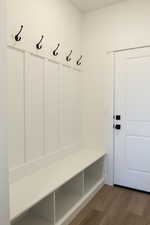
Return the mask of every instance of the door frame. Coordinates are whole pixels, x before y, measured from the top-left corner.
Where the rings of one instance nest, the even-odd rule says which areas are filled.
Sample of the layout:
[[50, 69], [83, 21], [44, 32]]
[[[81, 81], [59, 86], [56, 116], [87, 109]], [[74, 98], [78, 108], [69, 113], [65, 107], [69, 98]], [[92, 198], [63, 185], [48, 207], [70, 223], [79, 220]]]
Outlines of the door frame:
[[5, 0], [1, 0], [0, 3], [0, 50], [1, 48], [0, 55], [0, 125], [1, 123], [0, 130], [0, 219], [0, 225], [9, 225], [9, 191], [8, 172], [8, 159], [7, 138], [7, 88], [7, 75], [6, 66], [7, 66], [6, 45], [6, 2]]
[[114, 185], [115, 183], [115, 147], [115, 131], [113, 127], [114, 121], [113, 117], [115, 114], [115, 100], [116, 96], [115, 92], [116, 88], [115, 82], [116, 84], [116, 62], [115, 55], [120, 52], [128, 51], [133, 50], [147, 48], [149, 47], [150, 49], [150, 44], [145, 45], [126, 48], [116, 50], [108, 51], [107, 54], [109, 58], [109, 62], [111, 56], [112, 74], [112, 91], [111, 89], [112, 97], [111, 114], [111, 122], [112, 120], [111, 127], [112, 125], [111, 134], [112, 132], [111, 139], [111, 147], [109, 148], [107, 147], [108, 156], [107, 159], [107, 170], [106, 183], [110, 185]]

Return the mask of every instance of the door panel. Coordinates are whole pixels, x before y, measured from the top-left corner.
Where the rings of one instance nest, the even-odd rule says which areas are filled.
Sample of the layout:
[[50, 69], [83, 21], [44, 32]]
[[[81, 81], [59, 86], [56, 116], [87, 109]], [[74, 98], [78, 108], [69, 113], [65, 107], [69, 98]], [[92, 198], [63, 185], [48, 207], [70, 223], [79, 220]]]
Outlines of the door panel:
[[116, 62], [115, 101], [115, 114], [121, 114], [121, 119], [120, 123], [122, 128], [121, 130], [115, 130], [115, 183], [121, 185], [129, 187], [146, 191], [150, 192], [150, 107], [148, 103], [150, 96], [150, 48], [146, 48], [144, 49], [133, 50], [117, 53], [116, 52], [115, 58]]
[[[145, 171], [150, 172], [150, 165], [149, 167], [150, 159], [150, 149], [149, 151], [150, 145], [150, 140], [149, 138], [141, 137], [134, 137], [130, 136], [126, 138], [126, 151], [127, 161], [128, 165], [126, 166], [130, 169], [129, 170]], [[133, 150], [134, 147], [134, 152]]]
[[135, 136], [133, 135], [138, 136], [149, 137], [150, 135], [150, 123], [143, 122], [139, 123], [135, 121], [131, 122], [127, 122], [127, 127], [126, 127], [128, 135], [131, 136]]
[[126, 88], [127, 88], [126, 92], [127, 96], [127, 120], [132, 120], [130, 121], [138, 120], [138, 122], [143, 121], [150, 121], [150, 107], [147, 107], [147, 100], [150, 99], [150, 93], [149, 89], [150, 79], [150, 70], [147, 68], [150, 62], [150, 56], [144, 56], [142, 57], [126, 58], [127, 78], [127, 83]]

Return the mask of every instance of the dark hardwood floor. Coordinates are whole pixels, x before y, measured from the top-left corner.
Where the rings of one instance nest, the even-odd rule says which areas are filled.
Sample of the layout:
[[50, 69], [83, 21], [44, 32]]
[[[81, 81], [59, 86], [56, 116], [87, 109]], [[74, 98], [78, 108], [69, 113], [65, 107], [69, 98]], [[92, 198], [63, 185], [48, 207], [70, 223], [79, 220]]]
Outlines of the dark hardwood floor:
[[118, 187], [113, 187], [105, 185], [101, 190], [87, 206], [88, 207], [84, 208], [81, 212], [74, 220], [70, 225], [150, 225], [150, 195], [148, 194], [132, 190], [122, 188]]

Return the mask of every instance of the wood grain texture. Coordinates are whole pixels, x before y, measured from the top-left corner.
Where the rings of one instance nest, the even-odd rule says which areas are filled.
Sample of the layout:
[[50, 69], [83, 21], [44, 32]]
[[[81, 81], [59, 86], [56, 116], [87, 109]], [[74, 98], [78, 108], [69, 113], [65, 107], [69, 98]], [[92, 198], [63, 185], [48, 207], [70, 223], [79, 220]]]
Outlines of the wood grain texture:
[[79, 214], [70, 225], [150, 225], [150, 195], [148, 194], [135, 191], [119, 187], [113, 187], [106, 185], [101, 189], [101, 190]]

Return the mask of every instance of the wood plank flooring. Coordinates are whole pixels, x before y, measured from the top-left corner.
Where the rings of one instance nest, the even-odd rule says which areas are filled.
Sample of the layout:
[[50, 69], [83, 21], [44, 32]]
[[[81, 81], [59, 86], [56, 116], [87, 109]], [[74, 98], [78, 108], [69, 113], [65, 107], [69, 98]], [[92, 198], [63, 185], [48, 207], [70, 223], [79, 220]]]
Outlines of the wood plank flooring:
[[150, 225], [150, 195], [145, 193], [118, 187], [113, 187], [106, 185], [101, 189], [101, 190], [87, 206], [87, 207], [83, 209], [70, 225]]

